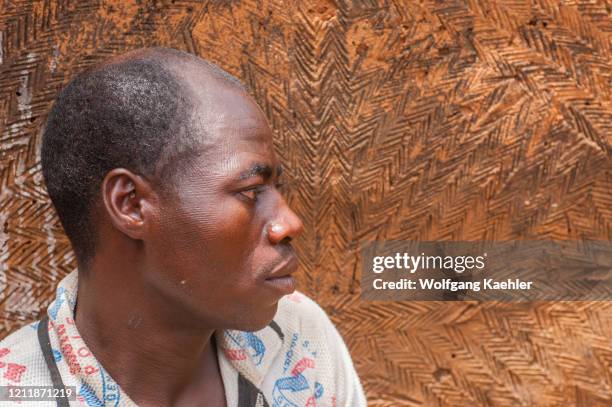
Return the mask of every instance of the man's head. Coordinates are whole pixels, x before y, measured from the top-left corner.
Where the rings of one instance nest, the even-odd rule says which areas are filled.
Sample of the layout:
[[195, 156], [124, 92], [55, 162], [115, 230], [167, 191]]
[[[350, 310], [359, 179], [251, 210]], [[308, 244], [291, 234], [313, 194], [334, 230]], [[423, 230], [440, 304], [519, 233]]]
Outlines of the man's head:
[[236, 79], [213, 65], [189, 54], [167, 49], [155, 48], [129, 53], [101, 64], [75, 78], [60, 94], [50, 114], [43, 138], [42, 167], [49, 194], [77, 256], [80, 272], [85, 274], [97, 264], [104, 264], [112, 254], [123, 258], [115, 261], [133, 268], [125, 279], [140, 279], [148, 289], [182, 311], [215, 327], [254, 329], [264, 325], [273, 317], [280, 294], [293, 288], [290, 279], [270, 279], [271, 274], [284, 275], [295, 269], [296, 263], [289, 241], [300, 233], [302, 225], [277, 190], [280, 167], [273, 150], [271, 131], [263, 114]]

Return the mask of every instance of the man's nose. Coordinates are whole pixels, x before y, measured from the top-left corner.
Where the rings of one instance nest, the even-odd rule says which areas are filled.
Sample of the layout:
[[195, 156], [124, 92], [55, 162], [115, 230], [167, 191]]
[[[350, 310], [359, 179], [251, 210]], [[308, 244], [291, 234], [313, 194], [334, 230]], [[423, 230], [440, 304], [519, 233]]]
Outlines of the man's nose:
[[269, 241], [273, 244], [278, 244], [285, 240], [289, 241], [297, 237], [302, 233], [303, 225], [301, 220], [288, 206], [283, 200], [282, 205], [282, 209], [278, 212], [278, 216], [268, 224], [268, 235]]

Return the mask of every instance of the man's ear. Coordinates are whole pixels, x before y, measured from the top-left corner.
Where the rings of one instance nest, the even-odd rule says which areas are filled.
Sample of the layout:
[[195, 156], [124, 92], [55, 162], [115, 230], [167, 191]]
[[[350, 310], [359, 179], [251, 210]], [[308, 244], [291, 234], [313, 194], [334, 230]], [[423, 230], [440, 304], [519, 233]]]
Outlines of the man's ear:
[[116, 168], [107, 173], [101, 185], [101, 189], [103, 205], [106, 212], [114, 227], [133, 239], [141, 240], [146, 232], [147, 225], [147, 221], [151, 221], [152, 211], [157, 202], [155, 194], [149, 182], [141, 176], [137, 175], [126, 169], [122, 168]]

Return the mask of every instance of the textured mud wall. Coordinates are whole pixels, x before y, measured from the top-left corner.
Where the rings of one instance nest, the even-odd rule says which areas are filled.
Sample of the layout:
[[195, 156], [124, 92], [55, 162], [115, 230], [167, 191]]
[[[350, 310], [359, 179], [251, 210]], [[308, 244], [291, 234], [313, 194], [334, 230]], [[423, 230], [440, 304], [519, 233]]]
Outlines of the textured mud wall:
[[426, 405], [449, 406], [490, 405], [603, 406], [612, 404], [612, 304], [601, 302], [511, 304], [414, 302], [366, 303], [359, 300], [359, 242], [374, 239], [612, 239], [611, 23], [609, 6], [603, 1], [373, 1], [110, 1], [0, 1], [0, 317], [2, 335], [36, 318], [50, 299], [55, 283], [74, 266], [74, 259], [43, 188], [38, 155], [42, 123], [59, 88], [92, 63], [133, 48], [154, 45], [172, 46], [208, 58], [244, 80], [266, 113], [276, 133], [277, 151], [294, 183], [287, 196], [307, 227], [297, 247], [301, 256], [301, 289], [316, 298], [328, 311], [347, 340], [373, 406]]

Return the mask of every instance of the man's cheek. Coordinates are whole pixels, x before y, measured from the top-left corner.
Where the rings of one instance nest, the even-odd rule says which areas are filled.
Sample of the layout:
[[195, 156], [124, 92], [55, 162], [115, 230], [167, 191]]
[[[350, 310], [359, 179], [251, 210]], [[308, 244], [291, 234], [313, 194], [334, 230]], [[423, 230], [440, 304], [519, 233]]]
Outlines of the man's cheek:
[[166, 239], [178, 244], [190, 247], [199, 246], [202, 241], [211, 240], [215, 239], [219, 232], [217, 224], [214, 221], [214, 216], [204, 213], [199, 213], [195, 210], [191, 212], [182, 211], [174, 214], [170, 213], [163, 217], [160, 228], [160, 232]]
[[225, 248], [226, 253], [232, 252], [240, 256], [249, 255], [255, 249], [260, 239], [261, 233], [261, 227], [256, 226], [256, 219], [248, 214], [239, 213], [234, 216], [220, 219], [216, 225], [213, 235], [215, 240], [221, 248]]

